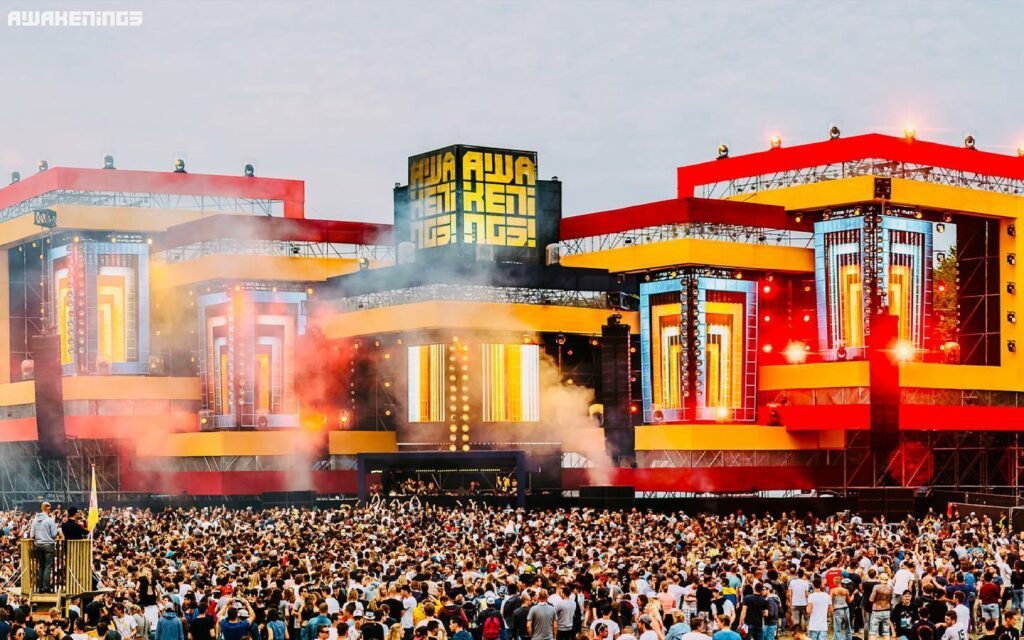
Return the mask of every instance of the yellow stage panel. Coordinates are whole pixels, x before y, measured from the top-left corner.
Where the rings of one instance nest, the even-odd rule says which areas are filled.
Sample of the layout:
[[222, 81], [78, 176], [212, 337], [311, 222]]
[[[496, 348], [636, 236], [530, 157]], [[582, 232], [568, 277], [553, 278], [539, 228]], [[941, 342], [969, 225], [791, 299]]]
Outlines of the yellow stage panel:
[[[900, 386], [911, 388], [986, 390], [1024, 391], [1024, 381], [1014, 374], [1016, 367], [1011, 364], [1004, 364], [998, 367], [959, 365], [914, 362], [902, 364], [900, 368]], [[1004, 363], [1015, 362], [1015, 354], [1006, 352], [1004, 348], [1002, 356]]]
[[119, 375], [117, 376], [72, 376], [63, 378], [63, 392], [65, 401], [76, 400], [119, 400], [124, 399], [169, 400], [197, 400], [201, 399], [199, 377], [167, 377], [129, 376]]
[[0, 384], [0, 406], [12, 406], [35, 403], [34, 381], [22, 381], [20, 382], [8, 383]]
[[815, 388], [862, 387], [869, 385], [869, 370], [867, 361], [848, 361], [846, 362], [810, 363], [802, 364], [761, 366], [759, 370], [758, 385], [759, 390], [808, 389]]
[[636, 427], [636, 450], [641, 451], [674, 450], [687, 451], [721, 450], [740, 451], [767, 451], [840, 449], [845, 446], [844, 434], [840, 430], [804, 432], [789, 432], [785, 428], [746, 424], [694, 424], [690, 425], [649, 425]]
[[871, 201], [874, 196], [874, 176], [859, 176], [850, 178], [813, 183], [751, 193], [737, 194], [726, 199], [761, 204], [782, 206], [789, 210], [815, 209], [838, 204]]
[[392, 431], [330, 431], [329, 436], [328, 448], [331, 455], [354, 455], [360, 453], [389, 453], [398, 451], [396, 433]]
[[327, 308], [319, 323], [327, 337], [332, 339], [372, 334], [434, 328], [503, 330], [531, 332], [556, 332], [586, 334], [600, 334], [602, 326], [613, 313], [621, 313], [623, 324], [629, 324], [632, 333], [638, 333], [639, 312], [632, 312], [545, 305], [486, 303], [454, 301], [431, 301], [349, 312], [330, 313]]
[[147, 457], [266, 456], [290, 455], [302, 450], [302, 445], [305, 441], [295, 431], [236, 431], [176, 433], [156, 438], [137, 440], [137, 455]]
[[625, 272], [673, 266], [694, 265], [710, 265], [730, 268], [809, 273], [814, 271], [814, 249], [718, 241], [689, 238], [661, 242], [635, 245], [583, 254], [562, 257], [560, 262], [566, 266], [600, 268], [615, 272]]
[[151, 264], [151, 282], [154, 289], [171, 288], [216, 279], [291, 281], [323, 281], [330, 277], [358, 271], [358, 260], [349, 258], [319, 258], [251, 255], [243, 256], [225, 254], [204, 256], [191, 261], [169, 264], [154, 260]]
[[1018, 218], [1024, 215], [1024, 198], [1013, 195], [946, 185], [894, 178], [892, 182], [892, 202], [919, 206], [925, 208], [932, 208], [1010, 218]]

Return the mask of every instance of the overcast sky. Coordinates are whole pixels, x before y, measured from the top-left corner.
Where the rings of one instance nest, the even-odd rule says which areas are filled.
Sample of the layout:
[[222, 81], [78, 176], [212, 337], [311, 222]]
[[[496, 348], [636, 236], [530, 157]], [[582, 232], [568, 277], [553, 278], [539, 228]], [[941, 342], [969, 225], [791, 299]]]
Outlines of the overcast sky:
[[[113, 153], [120, 168], [166, 170], [176, 156], [186, 157], [190, 171], [235, 174], [252, 161], [259, 175], [305, 179], [308, 216], [390, 222], [392, 183], [406, 181], [406, 156], [456, 142], [537, 150], [542, 177], [559, 176], [564, 182], [564, 212], [569, 215], [674, 197], [674, 167], [711, 158], [722, 141], [736, 153], [764, 149], [771, 132], [780, 132], [786, 145], [820, 139], [834, 122], [847, 134], [875, 131], [895, 133], [912, 119], [921, 138], [959, 144], [969, 131], [982, 148], [1011, 154], [1024, 139], [1023, 4], [1019, 2], [924, 3], [746, 2], [343, 2], [249, 1], [82, 3], [0, 0], [5, 19], [0, 26], [0, 180], [16, 169], [31, 174], [39, 157], [56, 166], [100, 166], [103, 154]], [[7, 26], [7, 11], [23, 9], [98, 9], [112, 7], [143, 10], [145, 23], [139, 28], [19, 28]]]

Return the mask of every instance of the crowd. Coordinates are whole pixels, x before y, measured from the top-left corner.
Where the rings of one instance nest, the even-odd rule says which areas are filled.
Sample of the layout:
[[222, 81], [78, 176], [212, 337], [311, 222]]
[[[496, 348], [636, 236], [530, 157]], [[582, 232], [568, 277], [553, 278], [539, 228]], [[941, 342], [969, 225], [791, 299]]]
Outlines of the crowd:
[[[108, 510], [93, 534], [96, 586], [104, 592], [33, 623], [15, 592], [0, 594], [0, 640], [88, 640], [391, 640], [709, 640], [773, 640], [783, 634], [814, 640], [850, 640], [855, 633], [869, 639], [958, 640], [979, 636], [999, 640], [1019, 640], [1019, 609], [1024, 601], [1021, 538], [985, 517], [933, 515], [894, 522], [842, 513], [823, 518], [793, 514], [723, 516], [581, 510], [526, 511], [472, 505], [459, 509], [381, 502], [358, 508], [239, 510], [225, 509]], [[0, 578], [9, 586], [17, 581], [19, 537], [54, 533], [36, 514], [1, 512]], [[58, 509], [44, 516], [61, 525], [67, 516]]]

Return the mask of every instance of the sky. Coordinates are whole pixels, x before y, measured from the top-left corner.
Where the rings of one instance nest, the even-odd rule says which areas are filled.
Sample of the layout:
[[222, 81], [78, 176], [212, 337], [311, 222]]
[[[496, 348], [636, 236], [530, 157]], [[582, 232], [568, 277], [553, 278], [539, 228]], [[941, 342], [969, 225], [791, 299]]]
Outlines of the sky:
[[[193, 173], [240, 174], [246, 161], [254, 164], [258, 175], [306, 180], [307, 217], [391, 222], [393, 183], [406, 182], [407, 156], [456, 143], [536, 150], [541, 176], [562, 179], [565, 216], [675, 197], [674, 168], [713, 158], [721, 142], [735, 154], [765, 149], [773, 132], [789, 145], [823, 139], [833, 123], [847, 135], [869, 132], [896, 133], [912, 121], [921, 139], [958, 144], [970, 132], [981, 149], [1014, 154], [1024, 140], [1024, 94], [1020, 42], [1024, 3], [1015, 2], [632, 2], [479, 2], [378, 0], [374, 2], [231, 1], [75, 2], [0, 0], [5, 18], [0, 26], [0, 176], [32, 173], [39, 158], [54, 166], [101, 166], [104, 154], [114, 154], [118, 168], [168, 171], [179, 156]], [[141, 9], [144, 24], [133, 28], [33, 28], [8, 26], [7, 13], [20, 9]]]

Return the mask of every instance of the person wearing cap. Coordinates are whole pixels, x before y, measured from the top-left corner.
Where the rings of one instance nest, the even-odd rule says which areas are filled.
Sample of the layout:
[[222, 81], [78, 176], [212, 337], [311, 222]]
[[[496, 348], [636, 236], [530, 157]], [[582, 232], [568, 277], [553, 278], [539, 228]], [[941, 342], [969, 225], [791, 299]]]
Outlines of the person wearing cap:
[[[480, 635], [483, 640], [498, 640], [504, 633], [504, 620], [497, 607], [498, 603], [493, 593], [489, 595], [485, 596], [485, 608], [476, 616], [476, 623], [480, 630]], [[463, 625], [464, 630], [468, 624]]]
[[832, 588], [829, 592], [831, 599], [833, 634], [833, 640], [852, 640], [852, 630], [849, 606], [852, 600], [852, 595], [850, 589], [852, 582], [849, 578], [841, 578], [838, 585]]
[[42, 502], [40, 511], [33, 519], [30, 526], [28, 536], [33, 542], [33, 553], [38, 563], [37, 584], [37, 591], [43, 593], [49, 592], [51, 576], [54, 561], [56, 540], [58, 533], [58, 528], [50, 514], [52, 509], [50, 502]]
[[[155, 640], [185, 640], [184, 635], [184, 628], [182, 623], [171, 606], [164, 605], [163, 610], [156, 626], [155, 635]], [[238, 637], [224, 640], [239, 640]]]
[[[250, 623], [254, 618], [254, 612], [248, 601], [241, 597], [237, 597], [230, 601], [221, 608], [217, 615], [219, 628], [217, 636], [223, 640], [242, 640], [249, 633]], [[159, 636], [156, 640], [162, 640]]]

